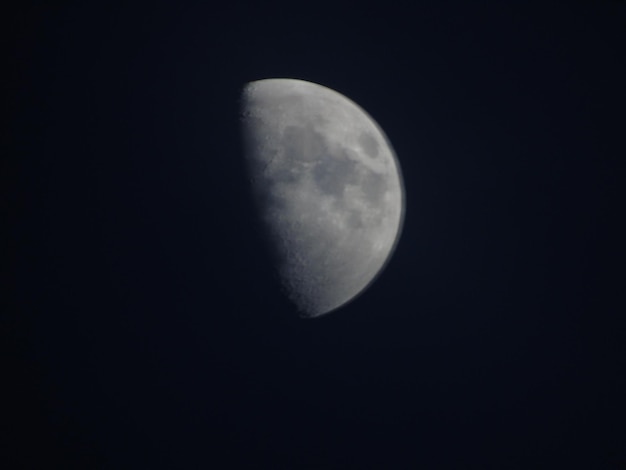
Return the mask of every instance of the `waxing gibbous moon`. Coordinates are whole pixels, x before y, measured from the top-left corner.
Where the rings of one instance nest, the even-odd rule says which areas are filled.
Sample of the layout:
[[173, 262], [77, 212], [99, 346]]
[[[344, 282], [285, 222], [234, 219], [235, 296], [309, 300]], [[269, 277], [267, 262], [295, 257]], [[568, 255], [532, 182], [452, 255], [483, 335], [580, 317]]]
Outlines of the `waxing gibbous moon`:
[[394, 249], [401, 230], [404, 212], [404, 193], [399, 163], [383, 131], [365, 111], [345, 96], [324, 86], [296, 79], [266, 79], [248, 83], [243, 90], [241, 103], [242, 129], [246, 165], [257, 209], [270, 243], [279, 277], [285, 293], [303, 317], [315, 317], [326, 314], [351, 301], [372, 283], [384, 267]]

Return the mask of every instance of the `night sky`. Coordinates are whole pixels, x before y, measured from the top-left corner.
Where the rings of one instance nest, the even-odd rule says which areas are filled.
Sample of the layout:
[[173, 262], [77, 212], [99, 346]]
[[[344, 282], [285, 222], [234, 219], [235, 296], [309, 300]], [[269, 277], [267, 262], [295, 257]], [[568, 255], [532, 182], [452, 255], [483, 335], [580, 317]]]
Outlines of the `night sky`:
[[[349, 5], [305, 3], [218, 6], [216, 2], [23, 2], [4, 17], [9, 35], [4, 77], [9, 118], [3, 132], [2, 206], [9, 223], [5, 231], [0, 349], [3, 395], [0, 422], [0, 469], [626, 469], [626, 345], [623, 248], [625, 158], [626, 4], [620, 1], [542, 2], [416, 1], [402, 11], [382, 2]], [[404, 228], [392, 260], [371, 288], [347, 306], [321, 319], [301, 320], [278, 292], [254, 219], [241, 153], [238, 95], [247, 81], [277, 77], [306, 79], [337, 90], [363, 107], [384, 130], [398, 155], [407, 196]]]

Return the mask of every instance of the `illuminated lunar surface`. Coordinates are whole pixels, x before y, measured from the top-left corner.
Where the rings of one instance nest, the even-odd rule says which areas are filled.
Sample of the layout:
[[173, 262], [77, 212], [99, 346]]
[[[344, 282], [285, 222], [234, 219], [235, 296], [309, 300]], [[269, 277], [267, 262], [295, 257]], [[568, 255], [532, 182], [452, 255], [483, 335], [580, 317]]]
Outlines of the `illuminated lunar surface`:
[[330, 312], [352, 300], [371, 284], [384, 267], [396, 245], [402, 226], [404, 210], [404, 191], [398, 161], [383, 131], [363, 109], [341, 94], [321, 85], [294, 79], [267, 79], [249, 83], [244, 88], [242, 98], [242, 128], [245, 145], [245, 157], [257, 209], [270, 242], [280, 280], [286, 294], [303, 317], [316, 317]]

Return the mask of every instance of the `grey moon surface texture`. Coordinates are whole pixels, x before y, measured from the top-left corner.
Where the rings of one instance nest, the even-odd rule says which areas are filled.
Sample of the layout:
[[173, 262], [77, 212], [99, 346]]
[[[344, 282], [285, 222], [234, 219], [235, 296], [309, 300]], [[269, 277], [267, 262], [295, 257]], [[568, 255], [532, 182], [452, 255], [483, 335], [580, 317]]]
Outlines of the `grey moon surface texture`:
[[399, 163], [383, 131], [367, 113], [352, 101], [336, 91], [314, 83], [295, 79], [264, 79], [246, 84], [242, 92], [241, 109], [245, 161], [257, 210], [271, 246], [283, 291], [295, 306], [302, 317], [317, 317], [331, 312], [355, 298], [371, 284], [385, 266], [395, 247], [400, 234], [404, 215], [404, 191]]

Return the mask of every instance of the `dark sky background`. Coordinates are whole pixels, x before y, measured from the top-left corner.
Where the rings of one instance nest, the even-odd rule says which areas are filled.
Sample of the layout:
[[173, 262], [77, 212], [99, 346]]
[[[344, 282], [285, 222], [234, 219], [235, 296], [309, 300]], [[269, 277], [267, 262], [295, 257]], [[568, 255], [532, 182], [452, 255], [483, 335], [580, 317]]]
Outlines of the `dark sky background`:
[[[26, 2], [5, 16], [10, 36], [5, 73], [9, 121], [3, 132], [3, 200], [9, 220], [4, 305], [1, 319], [2, 403], [1, 469], [371, 469], [398, 468], [451, 469], [626, 469], [626, 346], [623, 249], [624, 109], [626, 7], [620, 1], [542, 2], [424, 1], [402, 10], [383, 4], [328, 5], [305, 3], [218, 6], [209, 2]], [[299, 78], [329, 86], [354, 100], [375, 118], [395, 146], [407, 191], [404, 229], [393, 258], [375, 284], [349, 306], [318, 320], [300, 320], [277, 292], [254, 224], [242, 167], [237, 98], [246, 81], [273, 77]]]

